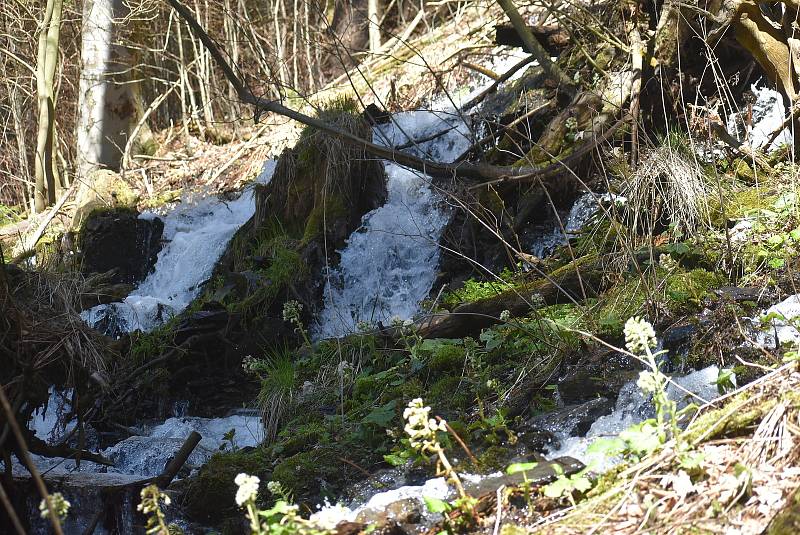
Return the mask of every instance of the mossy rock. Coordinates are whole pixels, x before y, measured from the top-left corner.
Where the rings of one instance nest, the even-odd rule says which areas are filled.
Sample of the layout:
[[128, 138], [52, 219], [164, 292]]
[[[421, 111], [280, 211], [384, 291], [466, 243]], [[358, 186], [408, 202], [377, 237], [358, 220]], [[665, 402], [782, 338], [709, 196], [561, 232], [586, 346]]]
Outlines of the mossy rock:
[[441, 379], [432, 385], [429, 389], [428, 401], [439, 410], [465, 410], [469, 408], [474, 398], [470, 393], [469, 385], [469, 381], [458, 376], [449, 376]]
[[124, 181], [118, 173], [104, 169], [100, 169], [91, 172], [80, 185], [76, 197], [76, 208], [72, 223], [72, 230], [79, 230], [90, 214], [99, 210], [120, 209], [135, 210], [139, 197], [128, 183]]
[[724, 191], [723, 196], [724, 205], [720, 205], [718, 196], [712, 195], [709, 199], [709, 212], [712, 223], [718, 227], [724, 227], [729, 220], [737, 220], [757, 214], [761, 210], [771, 208], [779, 196], [775, 191], [766, 184], [759, 187], [752, 187], [743, 189]]
[[295, 454], [285, 459], [275, 466], [272, 476], [273, 480], [279, 481], [284, 487], [292, 492], [299, 501], [314, 500], [331, 493], [344, 481], [343, 463], [338, 458], [336, 454], [329, 450], [316, 449]]
[[219, 524], [225, 518], [238, 517], [241, 513], [234, 500], [237, 488], [234, 480], [237, 474], [244, 473], [258, 476], [262, 481], [260, 492], [266, 492], [266, 482], [270, 479], [268, 469], [270, 465], [270, 460], [262, 447], [246, 452], [219, 453], [212, 456], [208, 462], [190, 482], [187, 489], [184, 505], [191, 518], [198, 521]]
[[722, 275], [701, 269], [695, 269], [687, 272], [671, 274], [666, 279], [666, 290], [667, 306], [671, 312], [675, 314], [686, 313], [698, 310], [705, 298], [713, 295], [711, 290], [727, 284], [727, 278]]

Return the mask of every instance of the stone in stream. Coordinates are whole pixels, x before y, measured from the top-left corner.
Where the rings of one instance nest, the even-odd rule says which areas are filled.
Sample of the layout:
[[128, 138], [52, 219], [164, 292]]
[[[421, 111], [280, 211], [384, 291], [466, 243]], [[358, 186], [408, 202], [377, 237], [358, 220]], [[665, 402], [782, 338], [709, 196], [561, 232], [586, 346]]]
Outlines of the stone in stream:
[[136, 211], [128, 209], [114, 209], [110, 210], [94, 212], [88, 215], [79, 234], [79, 243], [83, 256], [82, 272], [87, 273], [103, 273], [116, 269], [115, 275], [107, 282], [134, 284], [143, 280], [154, 267], [161, 244], [161, 238], [164, 227], [163, 221], [157, 218], [141, 219]]
[[640, 366], [635, 360], [621, 353], [611, 350], [602, 349], [586, 354], [573, 364], [568, 365], [564, 373], [558, 382], [558, 391], [564, 403], [570, 405], [589, 401], [600, 396], [610, 399], [616, 399], [618, 393], [624, 384], [637, 377]]
[[594, 422], [600, 417], [610, 414], [614, 408], [614, 402], [604, 397], [600, 397], [581, 404], [572, 405], [534, 417], [524, 425], [535, 430], [553, 433], [557, 432], [572, 436], [582, 436], [586, 434]]

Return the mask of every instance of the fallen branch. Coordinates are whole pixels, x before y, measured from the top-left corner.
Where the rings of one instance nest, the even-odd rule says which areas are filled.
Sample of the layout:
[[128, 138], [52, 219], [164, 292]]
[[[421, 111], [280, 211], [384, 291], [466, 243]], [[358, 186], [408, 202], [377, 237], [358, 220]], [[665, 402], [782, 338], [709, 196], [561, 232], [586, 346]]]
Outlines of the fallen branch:
[[27, 253], [33, 250], [49, 224], [68, 199], [76, 189], [79, 182], [75, 181], [63, 195], [61, 199], [54, 205], [35, 231], [30, 237], [24, 239], [20, 247], [20, 253], [11, 263], [18, 263], [17, 258], [25, 258]]
[[197, 431], [192, 431], [179, 450], [168, 463], [164, 470], [160, 475], [156, 477], [154, 481], [158, 487], [163, 489], [167, 487], [177, 475], [180, 470], [187, 461], [189, 457], [203, 437]]
[[508, 17], [516, 32], [521, 39], [524, 46], [525, 50], [533, 55], [549, 77], [556, 81], [562, 86], [562, 90], [574, 97], [577, 91], [574, 83], [561, 69], [558, 65], [551, 60], [550, 55], [538, 41], [522, 18], [512, 0], [496, 0]]

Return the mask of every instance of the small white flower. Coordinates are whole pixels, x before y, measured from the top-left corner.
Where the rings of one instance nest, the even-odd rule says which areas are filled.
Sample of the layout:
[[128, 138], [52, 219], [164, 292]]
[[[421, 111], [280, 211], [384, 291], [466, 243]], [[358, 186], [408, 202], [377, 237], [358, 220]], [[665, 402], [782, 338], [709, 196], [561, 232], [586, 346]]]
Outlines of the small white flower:
[[643, 371], [639, 373], [639, 378], [637, 381], [637, 386], [644, 392], [650, 394], [654, 393], [658, 389], [658, 384], [657, 379], [654, 373], [647, 371]]
[[[69, 501], [67, 501], [61, 493], [58, 492], [50, 494], [50, 499], [56, 516], [62, 519], [67, 515], [71, 505]], [[49, 515], [49, 509], [46, 500], [42, 499], [39, 505], [40, 516], [46, 519]]]
[[662, 253], [659, 257], [659, 265], [668, 271], [674, 270], [677, 266], [677, 262], [673, 259], [671, 255], [666, 253]]
[[287, 322], [294, 323], [299, 322], [301, 314], [302, 314], [303, 306], [301, 303], [295, 300], [291, 300], [284, 303], [282, 312], [283, 320]]
[[275, 480], [272, 480], [267, 483], [267, 487], [268, 491], [272, 494], [278, 494], [282, 493], [282, 486], [280, 482]]
[[630, 352], [639, 355], [643, 354], [649, 349], [653, 349], [657, 346], [657, 342], [655, 332], [651, 324], [642, 318], [637, 317], [633, 317], [628, 319], [624, 327], [624, 333], [626, 342], [626, 346]]
[[499, 319], [503, 322], [507, 322], [509, 321], [511, 316], [509, 310], [504, 310], [500, 313]]
[[445, 420], [437, 420], [429, 417], [430, 407], [424, 406], [421, 398], [416, 398], [410, 402], [402, 414], [407, 423], [404, 428], [410, 439], [410, 445], [421, 452], [434, 451], [439, 447], [436, 437], [436, 431], [447, 431]]
[[244, 473], [240, 473], [236, 477], [234, 481], [239, 488], [238, 489], [235, 498], [237, 505], [241, 507], [248, 502], [256, 499], [260, 482], [258, 477], [249, 475]]
[[324, 506], [320, 507], [318, 511], [309, 517], [309, 521], [313, 523], [319, 529], [332, 531], [336, 529], [337, 525], [343, 522], [353, 521], [355, 516], [353, 512], [349, 508], [345, 507], [340, 504], [332, 505], [326, 500]]

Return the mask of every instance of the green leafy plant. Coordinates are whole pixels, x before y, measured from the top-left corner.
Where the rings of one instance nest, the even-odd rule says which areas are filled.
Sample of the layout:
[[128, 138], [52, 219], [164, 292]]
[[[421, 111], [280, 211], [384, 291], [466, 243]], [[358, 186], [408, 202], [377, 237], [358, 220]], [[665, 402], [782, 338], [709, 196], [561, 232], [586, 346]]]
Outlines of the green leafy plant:
[[588, 468], [567, 476], [564, 471], [563, 467], [555, 463], [550, 466], [555, 472], [557, 477], [553, 482], [543, 487], [543, 494], [547, 497], [557, 499], [565, 496], [574, 506], [575, 503], [575, 493], [583, 493], [592, 488], [592, 483], [588, 476]]
[[258, 477], [242, 473], [236, 476], [235, 481], [238, 487], [236, 498], [237, 505], [245, 510], [245, 514], [249, 522], [250, 531], [254, 535], [326, 535], [334, 533], [331, 529], [319, 525], [315, 522], [302, 518], [299, 514], [297, 505], [292, 504], [287, 501], [288, 495], [279, 484], [268, 483], [268, 488], [278, 499], [271, 508], [263, 510], [257, 506], [257, 498], [260, 481]]
[[293, 403], [298, 380], [298, 371], [292, 353], [287, 347], [273, 352], [267, 358], [257, 359], [249, 355], [243, 359], [242, 366], [245, 372], [257, 376], [261, 381], [261, 387], [257, 401], [262, 414], [265, 432], [265, 439], [268, 443], [274, 441], [280, 423]]

